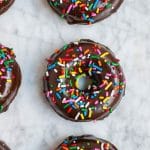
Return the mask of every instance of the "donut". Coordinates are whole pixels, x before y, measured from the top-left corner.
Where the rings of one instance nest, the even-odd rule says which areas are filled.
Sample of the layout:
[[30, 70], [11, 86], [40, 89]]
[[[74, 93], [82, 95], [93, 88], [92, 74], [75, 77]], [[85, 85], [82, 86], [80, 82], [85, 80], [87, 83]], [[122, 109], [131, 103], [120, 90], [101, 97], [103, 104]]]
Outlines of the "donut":
[[9, 9], [9, 8], [14, 2], [14, 0], [0, 0], [0, 15]]
[[65, 18], [69, 24], [92, 24], [94, 23], [102, 20], [109, 16], [115, 12], [116, 12], [120, 5], [122, 4], [123, 0], [48, 0], [48, 2], [52, 9], [63, 18]]
[[55, 150], [117, 150], [117, 148], [111, 143], [103, 139], [98, 138], [92, 135], [84, 135], [80, 136], [71, 136], [65, 139]]
[[73, 121], [86, 121], [99, 120], [104, 118], [110, 114], [116, 107], [125, 93], [125, 79], [124, 74], [121, 67], [118, 60], [110, 49], [103, 45], [87, 39], [81, 39], [80, 41], [74, 42], [67, 44], [63, 47], [55, 51], [50, 57], [48, 61], [47, 69], [43, 79], [44, 83], [44, 92], [47, 99], [50, 103], [52, 107], [58, 114], [66, 119]]
[[0, 141], [0, 150], [10, 150], [10, 148], [2, 141]]
[[21, 80], [21, 73], [20, 68], [18, 64], [15, 59], [15, 55], [13, 49], [0, 45], [0, 113], [5, 112], [8, 108], [11, 102], [12, 102], [16, 95], [20, 86]]

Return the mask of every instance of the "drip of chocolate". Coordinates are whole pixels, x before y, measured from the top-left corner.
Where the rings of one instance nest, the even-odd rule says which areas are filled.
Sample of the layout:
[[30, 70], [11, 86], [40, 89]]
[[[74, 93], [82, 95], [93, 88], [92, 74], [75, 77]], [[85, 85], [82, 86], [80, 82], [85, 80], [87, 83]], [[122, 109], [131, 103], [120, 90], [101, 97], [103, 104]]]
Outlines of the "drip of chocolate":
[[0, 15], [9, 9], [9, 8], [14, 2], [14, 0], [0, 0]]
[[[50, 103], [53, 109], [61, 116], [72, 121], [86, 121], [99, 120], [104, 118], [110, 114], [116, 107], [125, 93], [125, 78], [121, 67], [118, 60], [115, 56], [110, 49], [103, 45], [90, 40], [83, 39], [77, 42], [73, 42], [56, 51], [49, 59], [48, 62], [47, 70], [44, 77], [44, 89], [45, 95], [47, 99]], [[85, 81], [84, 82], [81, 87], [81, 81]]]
[[64, 140], [63, 143], [58, 146], [55, 150], [81, 150], [79, 149], [84, 150], [117, 150], [117, 148], [111, 143], [103, 139], [97, 138], [95, 136], [91, 135], [85, 135], [81, 136], [71, 136]]
[[20, 68], [18, 64], [15, 59], [15, 56], [13, 50], [4, 46], [0, 45], [0, 113], [6, 111], [11, 103], [15, 97], [17, 93], [20, 86], [21, 80], [21, 73]]
[[10, 150], [10, 148], [2, 141], [0, 141], [0, 150]]
[[61, 16], [61, 17], [66, 19], [69, 24], [92, 24], [94, 23], [102, 20], [109, 16], [115, 12], [116, 12], [120, 5], [122, 4], [123, 0], [48, 0], [48, 2], [54, 11]]

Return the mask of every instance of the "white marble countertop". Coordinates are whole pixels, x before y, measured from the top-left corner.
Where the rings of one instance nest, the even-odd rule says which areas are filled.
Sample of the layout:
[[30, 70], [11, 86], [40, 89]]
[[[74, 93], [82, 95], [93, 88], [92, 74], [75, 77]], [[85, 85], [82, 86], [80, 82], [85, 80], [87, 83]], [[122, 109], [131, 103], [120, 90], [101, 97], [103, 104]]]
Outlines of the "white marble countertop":
[[[21, 66], [23, 78], [21, 87], [17, 96], [7, 112], [0, 115], [0, 139], [4, 140], [13, 150], [51, 150], [67, 136], [72, 135], [89, 134], [93, 134], [98, 137], [104, 138], [115, 144], [119, 150], [150, 150], [150, 111], [149, 107], [150, 103], [149, 93], [150, 87], [150, 18], [150, 9], [149, 0], [142, 1], [142, 5], [140, 0], [125, 0], [125, 1], [117, 13], [103, 21], [90, 26], [76, 25], [68, 25], [65, 21], [60, 19], [50, 8], [45, 0], [16, 0], [16, 1], [9, 11], [0, 17], [0, 42], [6, 46], [13, 47], [17, 56], [17, 60]], [[49, 56], [55, 48], [60, 48], [66, 43], [80, 39], [81, 38], [88, 38], [104, 44], [111, 48], [121, 60], [122, 65], [126, 76], [127, 84], [126, 95], [115, 111], [109, 117], [102, 121], [98, 121], [95, 123], [76, 123], [64, 120], [55, 113], [48, 104], [42, 93], [42, 77], [46, 64], [45, 58]]]

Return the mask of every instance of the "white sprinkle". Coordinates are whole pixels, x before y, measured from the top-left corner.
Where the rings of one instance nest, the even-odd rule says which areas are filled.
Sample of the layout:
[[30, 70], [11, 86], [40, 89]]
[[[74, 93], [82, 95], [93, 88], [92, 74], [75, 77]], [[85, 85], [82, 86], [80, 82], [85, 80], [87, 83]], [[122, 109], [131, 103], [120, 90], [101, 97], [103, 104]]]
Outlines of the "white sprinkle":
[[86, 109], [88, 107], [90, 103], [88, 102], [85, 106]]
[[47, 70], [46, 74], [47, 78], [49, 76], [49, 72]]
[[54, 69], [54, 72], [57, 73], [58, 72], [57, 69]]
[[65, 67], [65, 65], [60, 63], [59, 61], [58, 64], [58, 65], [64, 67]]
[[80, 116], [80, 112], [79, 111], [75, 117], [75, 119], [76, 121], [79, 117]]
[[82, 97], [78, 97], [75, 101], [77, 103], [81, 98]]

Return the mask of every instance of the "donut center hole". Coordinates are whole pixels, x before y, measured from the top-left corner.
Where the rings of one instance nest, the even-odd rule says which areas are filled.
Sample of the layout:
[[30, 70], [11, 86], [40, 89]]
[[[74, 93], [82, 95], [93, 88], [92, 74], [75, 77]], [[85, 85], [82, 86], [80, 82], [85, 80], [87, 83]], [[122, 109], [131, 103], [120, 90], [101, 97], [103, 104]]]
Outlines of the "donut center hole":
[[92, 79], [90, 79], [86, 74], [82, 74], [78, 76], [77, 77], [76, 81], [75, 85], [76, 83], [76, 88], [78, 88], [80, 90], [86, 90], [90, 87], [88, 86], [91, 86], [93, 82]]

